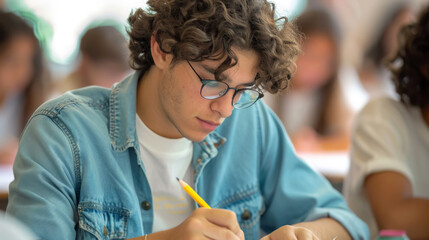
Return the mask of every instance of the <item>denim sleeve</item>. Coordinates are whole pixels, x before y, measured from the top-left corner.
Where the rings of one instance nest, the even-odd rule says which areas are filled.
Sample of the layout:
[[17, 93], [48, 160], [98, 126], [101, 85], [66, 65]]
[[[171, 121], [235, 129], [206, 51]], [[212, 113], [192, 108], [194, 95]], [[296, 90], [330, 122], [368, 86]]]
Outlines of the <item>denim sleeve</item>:
[[75, 183], [76, 178], [75, 171], [80, 166], [75, 166], [71, 141], [72, 136], [68, 131], [66, 126], [57, 118], [40, 115], [36, 115], [31, 119], [23, 133], [18, 152], [13, 169], [15, 178], [9, 187], [9, 203], [7, 209], [7, 213], [14, 216], [28, 227], [40, 238], [45, 240], [68, 239], [76, 239], [75, 227], [77, 223], [76, 198]]
[[324, 177], [317, 173], [301, 160], [296, 155], [291, 142], [286, 133], [282, 125], [272, 111], [260, 104], [259, 113], [261, 126], [258, 128], [263, 129], [260, 133], [263, 140], [261, 170], [261, 190], [264, 197], [265, 211], [261, 218], [263, 232], [269, 233], [284, 225], [290, 225], [301, 222], [314, 220], [327, 217], [333, 218], [345, 227], [353, 239], [369, 239], [369, 233], [366, 224], [353, 213], [349, 209], [344, 199], [340, 193], [334, 189]]

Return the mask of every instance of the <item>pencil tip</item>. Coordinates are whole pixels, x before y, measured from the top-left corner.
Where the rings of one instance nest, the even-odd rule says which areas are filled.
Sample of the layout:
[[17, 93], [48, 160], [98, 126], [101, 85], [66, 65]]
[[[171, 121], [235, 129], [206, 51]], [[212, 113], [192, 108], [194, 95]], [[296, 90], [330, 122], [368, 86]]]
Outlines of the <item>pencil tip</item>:
[[179, 179], [180, 178], [176, 177], [176, 180], [179, 181]]

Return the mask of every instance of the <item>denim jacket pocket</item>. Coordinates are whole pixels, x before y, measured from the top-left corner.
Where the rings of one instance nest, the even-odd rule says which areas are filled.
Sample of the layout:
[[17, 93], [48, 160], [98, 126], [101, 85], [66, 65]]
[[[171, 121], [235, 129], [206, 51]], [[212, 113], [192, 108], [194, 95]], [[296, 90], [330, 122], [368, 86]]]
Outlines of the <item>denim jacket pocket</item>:
[[250, 189], [236, 194], [230, 198], [222, 202], [218, 207], [226, 209], [233, 211], [236, 215], [241, 228], [245, 235], [245, 239], [248, 240], [259, 239], [260, 221], [260, 217], [263, 211], [263, 204], [262, 197], [258, 189]]
[[90, 202], [81, 202], [78, 207], [79, 223], [78, 239], [83, 239], [112, 240], [125, 239], [127, 235], [127, 228], [128, 220], [130, 215], [130, 211], [124, 208], [108, 205], [103, 205], [98, 203]]

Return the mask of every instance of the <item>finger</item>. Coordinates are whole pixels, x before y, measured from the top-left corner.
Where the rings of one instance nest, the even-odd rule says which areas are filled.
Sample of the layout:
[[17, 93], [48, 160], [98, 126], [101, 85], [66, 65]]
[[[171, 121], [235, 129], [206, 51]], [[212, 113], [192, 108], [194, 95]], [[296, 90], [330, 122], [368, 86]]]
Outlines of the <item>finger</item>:
[[293, 230], [289, 228], [282, 228], [284, 229], [279, 229], [275, 231], [268, 236], [270, 236], [269, 240], [281, 240], [285, 239], [290, 240], [295, 240], [302, 239], [298, 238]]
[[295, 234], [297, 238], [297, 239], [302, 240], [312, 240], [317, 239], [317, 238], [314, 233], [309, 230], [305, 228], [296, 228], [295, 230]]
[[239, 238], [241, 240], [245, 240], [244, 232], [240, 229], [239, 233], [237, 234], [236, 234]]
[[[312, 240], [320, 240], [320, 238], [319, 238], [315, 235], [313, 233], [313, 237]], [[334, 240], [337, 238], [332, 239]]]
[[229, 229], [212, 223], [208, 221], [204, 224], [203, 234], [205, 237], [216, 240], [241, 240], [236, 234]]
[[300, 232], [296, 234], [296, 238], [300, 240], [314, 240], [318, 238], [313, 234], [310, 232]]
[[240, 233], [241, 229], [238, 223], [236, 215], [233, 211], [222, 209], [206, 209], [205, 213], [204, 214], [207, 220], [216, 225], [224, 227], [229, 229], [234, 233], [237, 235]]

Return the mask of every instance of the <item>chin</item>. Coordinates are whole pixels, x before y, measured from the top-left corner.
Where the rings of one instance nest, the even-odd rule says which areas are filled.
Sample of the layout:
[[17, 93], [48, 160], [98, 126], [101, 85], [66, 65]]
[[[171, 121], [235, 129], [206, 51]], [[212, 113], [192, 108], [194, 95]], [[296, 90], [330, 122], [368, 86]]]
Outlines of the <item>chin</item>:
[[201, 142], [206, 138], [208, 134], [207, 134], [203, 136], [195, 136], [197, 135], [189, 136], [185, 136], [186, 138], [194, 142]]
[[184, 137], [194, 142], [201, 142], [207, 137], [209, 133], [202, 132], [196, 131], [192, 131], [194, 132], [190, 132], [182, 134]]

